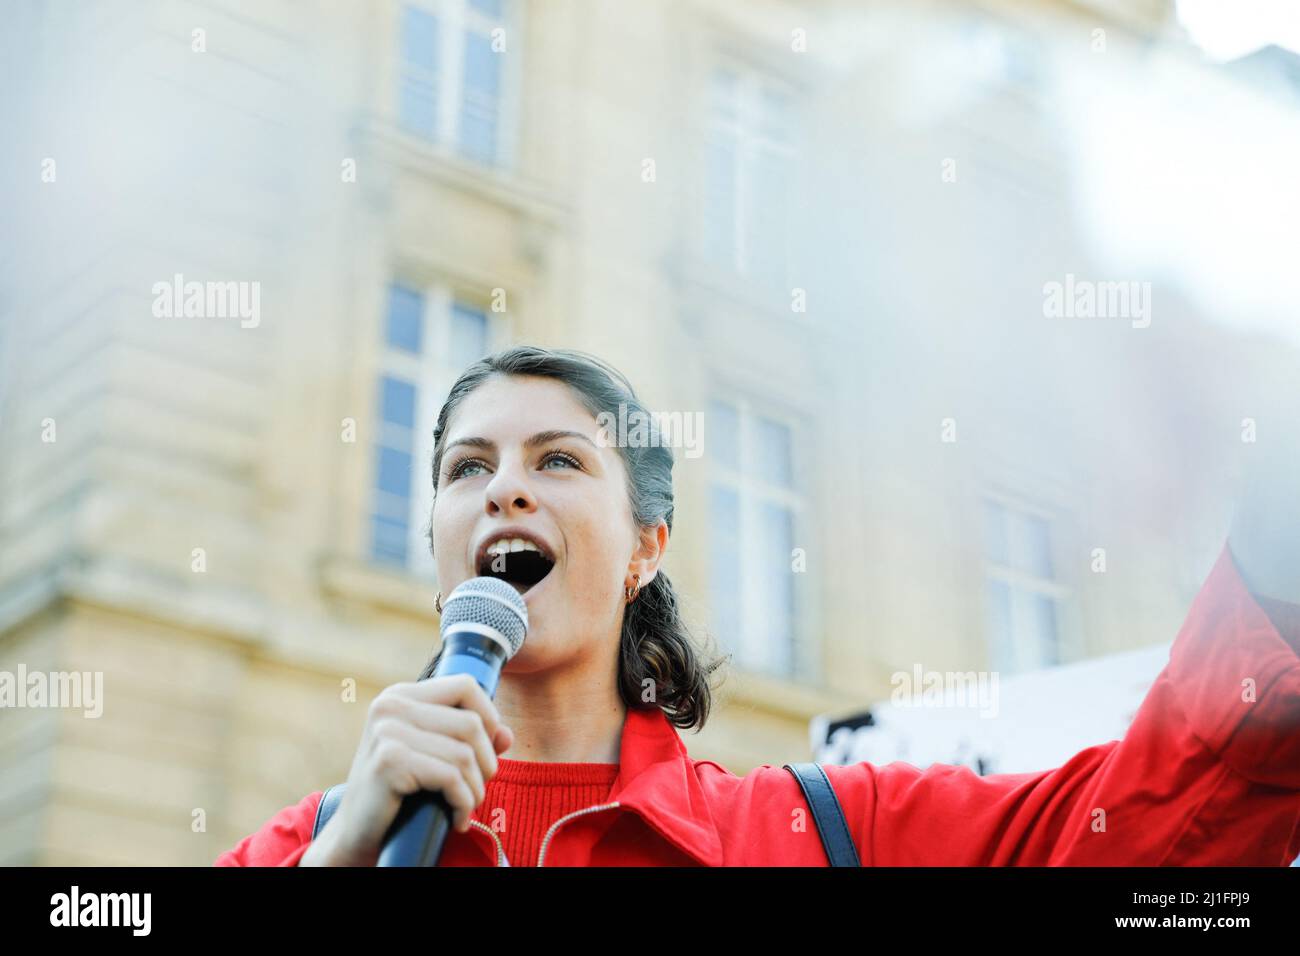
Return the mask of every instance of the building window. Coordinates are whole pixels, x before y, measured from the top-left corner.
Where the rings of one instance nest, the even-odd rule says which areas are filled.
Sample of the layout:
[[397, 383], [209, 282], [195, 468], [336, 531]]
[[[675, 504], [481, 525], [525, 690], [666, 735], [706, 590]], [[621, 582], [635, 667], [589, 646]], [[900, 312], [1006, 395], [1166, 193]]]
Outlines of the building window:
[[492, 165], [501, 162], [503, 97], [506, 54], [493, 48], [493, 30], [506, 28], [506, 0], [427, 0], [402, 5], [400, 23], [398, 94], [398, 116], [401, 127], [428, 141], [454, 145], [461, 153], [481, 163]]
[[793, 169], [792, 95], [788, 90], [753, 71], [719, 67], [711, 78], [706, 140], [705, 201], [702, 233], [705, 257], [739, 274], [784, 286], [787, 282], [789, 221], [788, 189]]
[[990, 86], [1009, 86], [1028, 87], [1038, 80], [1042, 71], [1038, 46], [1032, 36], [1010, 24], [975, 15], [961, 21], [958, 27], [963, 55], [963, 64], [971, 80]]
[[1013, 507], [1004, 502], [985, 499], [984, 504], [984, 546], [986, 565], [987, 626], [992, 669], [1009, 674], [1062, 664], [1058, 609], [1065, 590], [1055, 581], [1048, 521], [1045, 516]]
[[803, 507], [793, 485], [792, 430], [784, 423], [755, 413], [744, 400], [728, 401], [711, 401], [706, 430], [713, 455], [710, 503], [712, 545], [711, 566], [711, 593], [714, 629], [742, 667], [780, 677], [798, 677], [803, 670], [796, 624], [796, 579], [792, 565], [796, 520]]
[[432, 433], [438, 412], [456, 377], [474, 361], [487, 354], [491, 345], [487, 312], [438, 284], [424, 290], [398, 280], [389, 285], [386, 298], [381, 366], [377, 376], [377, 417], [372, 498], [370, 555], [376, 561], [405, 568], [415, 574], [432, 577], [434, 566], [425, 537], [432, 505]]

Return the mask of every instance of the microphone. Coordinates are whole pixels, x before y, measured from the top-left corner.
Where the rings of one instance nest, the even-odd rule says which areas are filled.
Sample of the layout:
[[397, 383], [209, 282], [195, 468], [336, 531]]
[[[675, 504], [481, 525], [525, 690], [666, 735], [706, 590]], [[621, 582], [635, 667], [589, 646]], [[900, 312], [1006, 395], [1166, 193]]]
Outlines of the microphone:
[[[503, 665], [521, 649], [528, 627], [527, 607], [521, 594], [503, 579], [484, 576], [471, 579], [456, 587], [445, 602], [441, 617], [442, 653], [433, 677], [470, 673], [490, 698], [494, 698]], [[436, 866], [455, 814], [440, 791], [422, 791], [405, 796], [399, 811], [386, 835], [377, 866]]]

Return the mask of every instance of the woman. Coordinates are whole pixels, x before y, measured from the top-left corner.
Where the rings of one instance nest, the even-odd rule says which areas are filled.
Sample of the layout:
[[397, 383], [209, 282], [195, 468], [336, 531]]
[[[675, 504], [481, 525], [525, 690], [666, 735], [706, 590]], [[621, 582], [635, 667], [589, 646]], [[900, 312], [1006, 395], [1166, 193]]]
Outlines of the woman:
[[[283, 811], [216, 861], [218, 865], [373, 865], [405, 794], [441, 790], [456, 814], [439, 865], [825, 865], [826, 857], [796, 780], [781, 767], [763, 766], [742, 777], [687, 754], [676, 728], [703, 727], [710, 708], [709, 676], [720, 662], [699, 657], [679, 616], [674, 590], [661, 568], [673, 519], [672, 453], [655, 443], [617, 447], [599, 427], [601, 413], [647, 413], [621, 374], [584, 353], [518, 346], [475, 363], [453, 386], [436, 424], [431, 540], [443, 593], [483, 573], [503, 573], [523, 593], [531, 621], [527, 641], [503, 671], [495, 703], [468, 677], [428, 678], [387, 687], [373, 702], [338, 810], [312, 842], [319, 791]], [[1087, 749], [1054, 771], [979, 777], [965, 767], [856, 764], [825, 767], [864, 865], [1097, 864], [1286, 864], [1300, 852], [1300, 630], [1293, 606], [1252, 596], [1226, 545], [1126, 738]], [[510, 571], [502, 540], [515, 551], [537, 549]], [[1253, 680], [1254, 699], [1244, 700], [1244, 678]]]

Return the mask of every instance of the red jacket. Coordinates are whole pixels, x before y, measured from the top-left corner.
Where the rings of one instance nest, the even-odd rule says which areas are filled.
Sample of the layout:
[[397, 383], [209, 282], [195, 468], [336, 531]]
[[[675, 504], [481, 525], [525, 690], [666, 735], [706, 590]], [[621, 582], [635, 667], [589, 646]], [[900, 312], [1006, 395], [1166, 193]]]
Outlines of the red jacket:
[[[905, 763], [825, 765], [864, 865], [1286, 865], [1300, 853], [1300, 656], [1247, 590], [1225, 545], [1172, 647], [1170, 661], [1157, 678], [1124, 738], [1088, 748], [1054, 771], [979, 776], [967, 768], [935, 764], [924, 770]], [[675, 729], [658, 708], [628, 710], [621, 741], [620, 772], [607, 802], [565, 816], [551, 826], [540, 857], [546, 866], [666, 865], [826, 865], [825, 855], [796, 781], [785, 769], [767, 764], [739, 777], [712, 761], [691, 759]], [[218, 857], [216, 865], [295, 866], [308, 845], [320, 791], [277, 813], [264, 827]], [[508, 866], [493, 830], [476, 820], [467, 833], [450, 832], [439, 866]], [[1244, 691], [1246, 679], [1254, 680], [1254, 701]]]

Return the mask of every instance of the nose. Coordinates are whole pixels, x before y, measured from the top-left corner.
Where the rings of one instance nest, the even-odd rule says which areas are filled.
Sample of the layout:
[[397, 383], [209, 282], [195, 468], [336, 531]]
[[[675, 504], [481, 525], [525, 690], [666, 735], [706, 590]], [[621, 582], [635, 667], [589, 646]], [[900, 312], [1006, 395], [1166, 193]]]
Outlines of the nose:
[[507, 517], [516, 514], [536, 511], [537, 503], [526, 477], [526, 471], [519, 463], [508, 465], [503, 461], [492, 478], [485, 487], [485, 509], [490, 516], [503, 515]]

